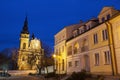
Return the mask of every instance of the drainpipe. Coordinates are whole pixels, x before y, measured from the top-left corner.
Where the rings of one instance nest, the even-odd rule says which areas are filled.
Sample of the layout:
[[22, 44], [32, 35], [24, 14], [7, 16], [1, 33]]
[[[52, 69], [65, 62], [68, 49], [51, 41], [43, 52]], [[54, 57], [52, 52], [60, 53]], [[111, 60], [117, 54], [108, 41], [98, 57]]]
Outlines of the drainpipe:
[[67, 45], [65, 41], [65, 53], [66, 53], [65, 57], [66, 61], [66, 66], [65, 73], [67, 76], [67, 54], [68, 50], [67, 49]]
[[109, 45], [111, 56], [111, 62], [112, 72], [113, 77], [114, 76], [118, 74], [117, 68], [117, 64], [115, 50], [115, 46], [114, 41], [113, 28], [112, 24], [108, 21], [106, 22], [105, 23], [107, 27], [108, 33], [108, 39]]

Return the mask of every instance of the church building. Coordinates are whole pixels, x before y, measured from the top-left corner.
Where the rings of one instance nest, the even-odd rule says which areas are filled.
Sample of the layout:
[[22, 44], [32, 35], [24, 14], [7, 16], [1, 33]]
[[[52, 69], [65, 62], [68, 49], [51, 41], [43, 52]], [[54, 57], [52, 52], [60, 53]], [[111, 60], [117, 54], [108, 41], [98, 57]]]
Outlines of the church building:
[[18, 69], [21, 70], [36, 70], [41, 67], [42, 63], [42, 58], [44, 54], [44, 50], [42, 49], [40, 40], [36, 38], [35, 38], [34, 34], [32, 34], [32, 38], [30, 38], [30, 34], [28, 28], [28, 24], [27, 15], [24, 22], [23, 28], [20, 34], [20, 44], [19, 48], [18, 61]]

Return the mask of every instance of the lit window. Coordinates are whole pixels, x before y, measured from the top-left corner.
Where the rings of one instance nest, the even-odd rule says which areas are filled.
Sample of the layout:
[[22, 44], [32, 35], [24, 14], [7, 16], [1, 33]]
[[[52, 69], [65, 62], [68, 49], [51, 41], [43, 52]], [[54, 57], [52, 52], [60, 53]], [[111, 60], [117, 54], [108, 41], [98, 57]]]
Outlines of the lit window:
[[79, 61], [75, 61], [75, 66], [76, 68], [79, 64]]
[[68, 62], [68, 67], [72, 67], [72, 62]]
[[110, 52], [109, 51], [105, 51], [104, 54], [105, 60], [105, 64], [110, 64], [111, 63], [111, 59]]
[[96, 66], [99, 65], [99, 53], [95, 53], [95, 64]]
[[98, 37], [96, 32], [93, 37], [94, 37], [94, 44], [97, 44], [98, 42]]
[[107, 29], [106, 29], [102, 31], [103, 40], [107, 40], [108, 38], [108, 34]]
[[75, 43], [74, 48], [74, 54], [77, 54], [78, 53], [79, 45], [78, 43]]

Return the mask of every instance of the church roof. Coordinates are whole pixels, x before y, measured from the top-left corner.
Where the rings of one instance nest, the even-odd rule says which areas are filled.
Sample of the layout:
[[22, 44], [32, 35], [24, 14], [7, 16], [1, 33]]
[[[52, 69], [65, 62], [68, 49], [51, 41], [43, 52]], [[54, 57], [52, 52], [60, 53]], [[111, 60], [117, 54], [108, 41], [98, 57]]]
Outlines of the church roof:
[[28, 34], [29, 34], [28, 25], [27, 15], [24, 22], [24, 24], [23, 28], [21, 32], [21, 33]]

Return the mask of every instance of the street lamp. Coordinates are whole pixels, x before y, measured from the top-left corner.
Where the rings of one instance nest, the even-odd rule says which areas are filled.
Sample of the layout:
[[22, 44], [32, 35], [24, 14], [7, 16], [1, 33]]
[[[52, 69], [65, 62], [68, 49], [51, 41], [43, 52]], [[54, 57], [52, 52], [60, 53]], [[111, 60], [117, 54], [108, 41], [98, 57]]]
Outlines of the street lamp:
[[57, 55], [53, 54], [53, 57], [56, 58], [56, 56]]
[[[56, 74], [56, 68], [57, 70], [58, 76], [58, 80], [60, 80], [60, 57], [59, 55], [53, 54], [54, 62], [54, 71]], [[59, 60], [59, 63], [58, 61], [56, 62], [55, 63], [56, 59]], [[55, 67], [56, 63], [57, 65], [55, 69]], [[59, 66], [59, 70], [58, 68]]]
[[54, 62], [53, 66], [53, 70], [56, 74], [55, 63], [56, 55], [54, 54], [53, 53]]

